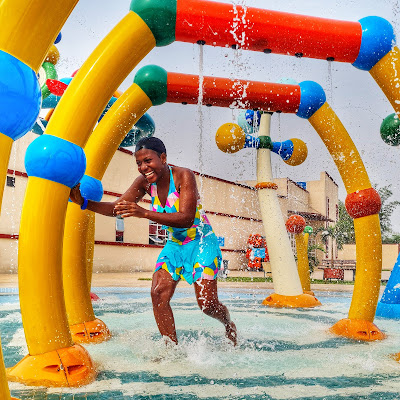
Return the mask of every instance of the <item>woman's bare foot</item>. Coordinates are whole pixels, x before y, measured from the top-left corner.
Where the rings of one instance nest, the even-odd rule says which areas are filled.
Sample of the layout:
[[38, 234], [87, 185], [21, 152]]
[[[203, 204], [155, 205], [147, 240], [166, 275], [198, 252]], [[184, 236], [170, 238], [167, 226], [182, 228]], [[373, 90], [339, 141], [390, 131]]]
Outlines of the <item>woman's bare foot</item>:
[[237, 344], [237, 332], [236, 325], [231, 321], [225, 326], [226, 332], [225, 336], [230, 340], [231, 340], [234, 346], [238, 345]]

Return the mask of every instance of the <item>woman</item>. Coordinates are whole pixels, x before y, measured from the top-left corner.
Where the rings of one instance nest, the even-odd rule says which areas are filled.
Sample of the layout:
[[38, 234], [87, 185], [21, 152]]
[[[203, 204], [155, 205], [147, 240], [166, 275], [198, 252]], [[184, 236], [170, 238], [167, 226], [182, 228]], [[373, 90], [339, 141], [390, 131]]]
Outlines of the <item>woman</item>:
[[[221, 321], [225, 327], [227, 337], [236, 345], [236, 326], [231, 320], [227, 309], [218, 299], [216, 278], [222, 258], [217, 239], [201, 206], [195, 178], [193, 172], [186, 168], [170, 167], [167, 163], [166, 149], [162, 141], [154, 137], [141, 139], [136, 145], [135, 158], [140, 175], [120, 198], [114, 202], [93, 202], [82, 197], [78, 185], [71, 190], [71, 200], [89, 210], [108, 216], [113, 216], [145, 218], [166, 226], [169, 233], [169, 238], [157, 261], [152, 281], [151, 294], [155, 319], [161, 335], [177, 343], [175, 324], [170, 302], [179, 280], [183, 279], [194, 286], [197, 302], [201, 310], [206, 314]], [[152, 198], [151, 210], [146, 210], [137, 204], [147, 192]]]

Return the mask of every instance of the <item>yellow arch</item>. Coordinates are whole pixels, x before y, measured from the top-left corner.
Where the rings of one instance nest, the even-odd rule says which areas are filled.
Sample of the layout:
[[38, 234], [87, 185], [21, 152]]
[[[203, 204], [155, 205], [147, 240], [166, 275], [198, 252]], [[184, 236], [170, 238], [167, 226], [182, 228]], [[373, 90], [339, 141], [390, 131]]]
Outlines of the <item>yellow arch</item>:
[[[373, 323], [376, 307], [378, 301], [380, 284], [380, 277], [382, 265], [382, 250], [379, 218], [377, 214], [361, 217], [354, 220], [356, 240], [357, 272], [352, 300], [349, 312], [348, 319], [340, 321], [332, 328], [335, 333], [349, 337], [366, 340], [382, 339], [384, 336]], [[309, 121], [321, 138], [331, 155], [338, 169], [344, 183], [347, 193], [351, 193], [361, 190], [371, 188], [371, 184], [361, 158], [355, 145], [341, 122], [329, 105], [326, 103], [310, 117]], [[359, 323], [353, 321], [363, 321]]]
[[[37, 363], [48, 365], [43, 361], [51, 352], [56, 352], [64, 366], [70, 363], [69, 350], [74, 348], [68, 323], [63, 295], [62, 278], [62, 243], [66, 211], [70, 189], [62, 184], [33, 177], [29, 177], [22, 213], [19, 246], [19, 283], [21, 311], [29, 355], [12, 369], [9, 375], [11, 379], [39, 384], [43, 382], [43, 378], [39, 376]], [[63, 139], [84, 147], [100, 115], [108, 101], [128, 74], [156, 44], [154, 37], [147, 25], [137, 14], [130, 11], [98, 46], [79, 71], [63, 96], [47, 127], [46, 133]], [[45, 378], [47, 385], [81, 385], [94, 379], [93, 365], [83, 356], [74, 354], [73, 362], [77, 363], [82, 373], [63, 377], [64, 372]], [[86, 96], [77, 96], [78, 91]], [[41, 310], [39, 316], [36, 310]]]
[[[95, 318], [91, 302], [88, 282], [93, 260], [90, 254], [94, 244], [94, 226], [95, 222], [94, 213], [87, 210], [83, 211], [75, 204], [69, 202], [66, 220], [63, 249], [63, 276], [65, 300], [69, 323], [74, 334], [75, 341], [84, 336], [82, 329], [87, 329], [91, 326], [99, 327], [99, 322]], [[92, 134], [85, 148], [87, 163], [86, 175], [101, 181], [112, 158], [123, 139], [131, 128], [152, 105], [151, 101], [138, 85], [132, 84], [118, 99], [102, 119]], [[93, 341], [97, 341], [100, 336], [96, 335]], [[89, 336], [86, 341], [91, 341]]]

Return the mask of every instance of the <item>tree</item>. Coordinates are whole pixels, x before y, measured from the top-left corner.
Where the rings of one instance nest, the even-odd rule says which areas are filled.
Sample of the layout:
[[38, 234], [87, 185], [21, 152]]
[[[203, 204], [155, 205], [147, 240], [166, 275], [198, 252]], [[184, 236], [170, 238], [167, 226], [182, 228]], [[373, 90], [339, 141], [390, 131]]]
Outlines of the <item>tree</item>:
[[[389, 201], [393, 193], [391, 189], [391, 185], [389, 185], [379, 188], [375, 184], [374, 187], [380, 196], [382, 204], [379, 214], [380, 224], [383, 243], [399, 243], [400, 236], [392, 231], [392, 227], [391, 220], [394, 210], [400, 205], [400, 201], [395, 200]], [[353, 220], [347, 212], [344, 202], [339, 200], [339, 217], [335, 227], [337, 239], [338, 247], [340, 249], [339, 245], [348, 244], [355, 244], [355, 236]]]
[[389, 185], [379, 188], [375, 184], [374, 187], [380, 195], [382, 204], [379, 214], [382, 238], [383, 242], [390, 241], [394, 233], [392, 229], [391, 217], [396, 208], [400, 205], [400, 201], [395, 200], [389, 201], [393, 193], [391, 189], [391, 185]]
[[354, 224], [353, 220], [347, 212], [344, 202], [339, 200], [338, 207], [339, 213], [338, 220], [335, 226], [337, 231], [342, 233], [337, 235], [341, 242], [341, 248], [345, 244], [355, 244], [355, 237]]

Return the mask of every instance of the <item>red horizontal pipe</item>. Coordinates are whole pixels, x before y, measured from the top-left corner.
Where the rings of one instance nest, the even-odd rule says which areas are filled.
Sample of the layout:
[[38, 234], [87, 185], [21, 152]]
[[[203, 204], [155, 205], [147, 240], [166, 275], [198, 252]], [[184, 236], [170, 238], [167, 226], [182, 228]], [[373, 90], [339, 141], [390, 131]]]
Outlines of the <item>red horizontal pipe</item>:
[[311, 58], [324, 59], [353, 63], [356, 59], [359, 53], [361, 42], [362, 30], [360, 22], [349, 22], [287, 13], [202, 0], [177, 0], [177, 12], [175, 37], [177, 41], [194, 43], [201, 41], [213, 46], [230, 47], [234, 45], [249, 50], [302, 56]]
[[[203, 77], [203, 83], [202, 104], [225, 107], [248, 109], [256, 109], [273, 112], [278, 111], [289, 113], [293, 113], [297, 112], [300, 102], [300, 87], [296, 85], [258, 82], [253, 81], [235, 80], [225, 78]], [[199, 100], [199, 76], [168, 72], [167, 85], [167, 102], [180, 103], [197, 104]]]

